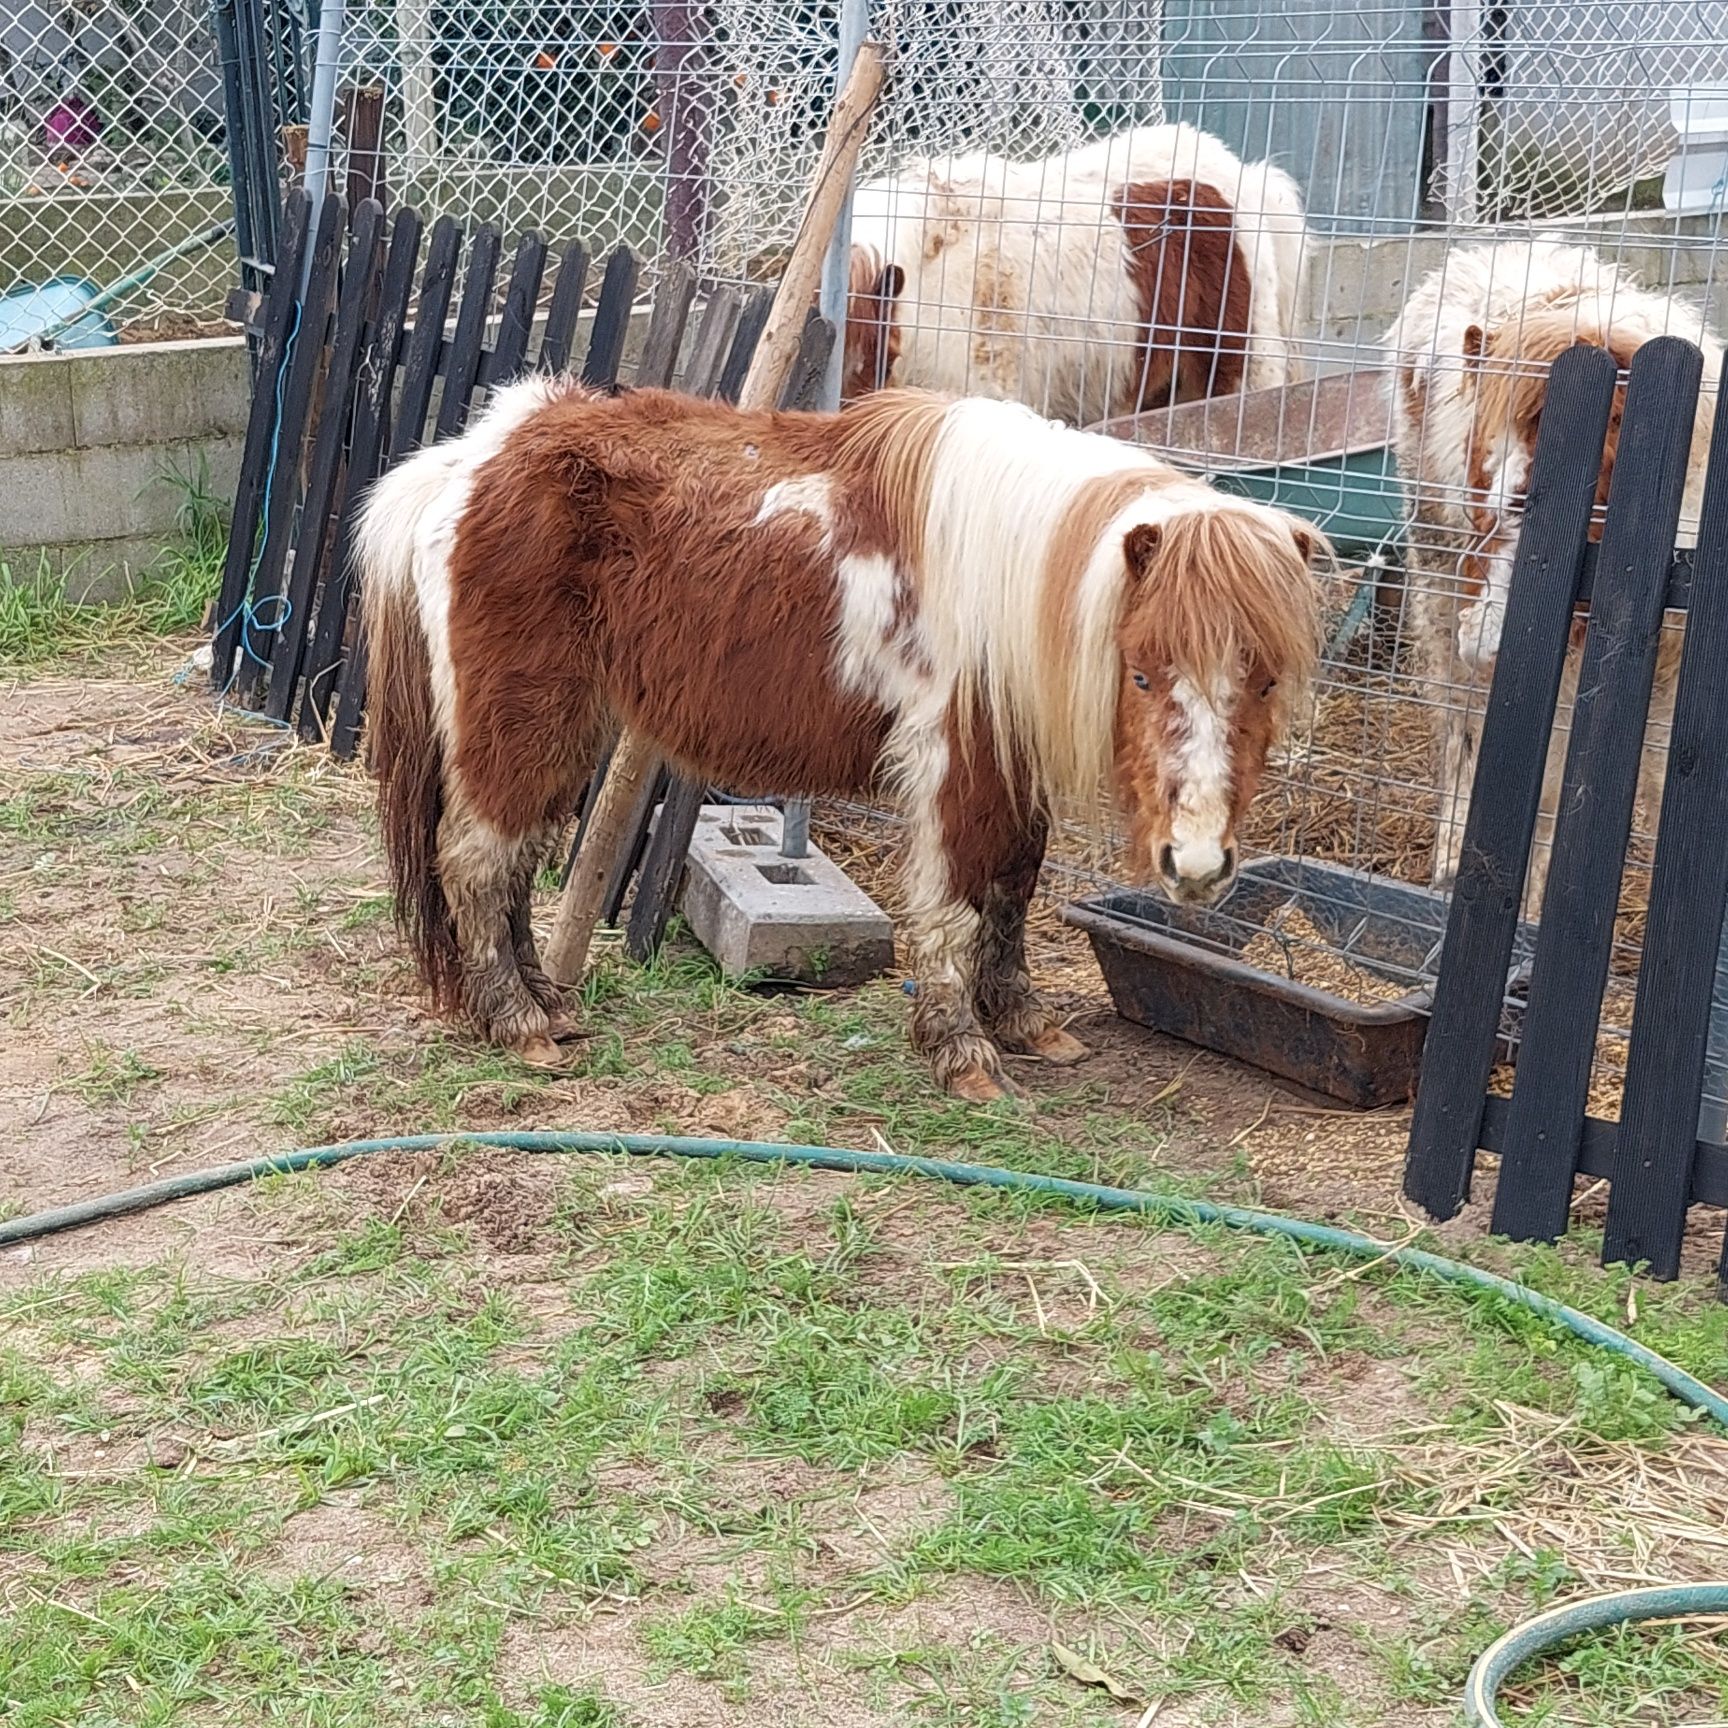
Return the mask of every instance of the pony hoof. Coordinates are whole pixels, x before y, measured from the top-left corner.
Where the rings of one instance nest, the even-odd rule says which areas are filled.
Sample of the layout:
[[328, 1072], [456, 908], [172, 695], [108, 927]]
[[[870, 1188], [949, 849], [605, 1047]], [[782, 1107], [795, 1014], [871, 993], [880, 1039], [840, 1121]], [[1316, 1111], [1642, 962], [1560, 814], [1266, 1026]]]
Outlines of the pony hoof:
[[528, 1065], [551, 1069], [561, 1068], [566, 1065], [569, 1053], [548, 1035], [539, 1034], [519, 1040], [511, 1047], [517, 1058]]
[[554, 1042], [559, 1044], [581, 1040], [590, 1035], [572, 1016], [560, 1011], [550, 1013], [547, 1036]]
[[1084, 1044], [1060, 1027], [1050, 1026], [1027, 1040], [1027, 1053], [1057, 1066], [1071, 1066], [1084, 1060], [1089, 1053]]
[[951, 1094], [966, 1102], [981, 1105], [999, 1101], [1011, 1095], [1007, 1086], [999, 1079], [991, 1074], [979, 1063], [971, 1063], [949, 1079], [947, 1088]]

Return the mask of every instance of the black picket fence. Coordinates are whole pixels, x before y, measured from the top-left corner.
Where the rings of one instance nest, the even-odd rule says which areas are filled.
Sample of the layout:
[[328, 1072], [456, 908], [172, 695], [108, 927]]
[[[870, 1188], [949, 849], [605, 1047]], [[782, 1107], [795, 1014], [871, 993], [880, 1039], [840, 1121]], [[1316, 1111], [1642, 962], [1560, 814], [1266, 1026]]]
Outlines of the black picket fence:
[[[271, 291], [253, 304], [258, 366], [213, 634], [212, 678], [216, 689], [348, 757], [355, 751], [365, 698], [365, 649], [360, 639], [351, 550], [360, 501], [376, 476], [424, 443], [460, 433], [479, 394], [533, 371], [569, 371], [590, 279], [590, 257], [576, 244], [556, 259], [540, 235], [523, 235], [506, 273], [498, 231], [482, 225], [467, 241], [449, 217], [425, 233], [415, 210], [399, 207], [388, 220], [373, 200], [348, 215], [340, 198], [323, 201], [313, 222], [308, 195], [296, 190], [286, 200]], [[720, 288], [708, 296], [690, 342], [685, 341], [698, 296], [694, 277], [679, 266], [659, 282], [631, 382], [736, 398], [767, 316], [772, 292]], [[591, 386], [618, 385], [640, 279], [639, 262], [620, 247], [603, 264], [580, 375]], [[783, 398], [788, 404], [809, 401], [824, 372], [833, 329], [813, 317]]]
[[[1453, 1217], [1467, 1200], [1479, 1150], [1500, 1154], [1492, 1228], [1518, 1240], [1555, 1240], [1566, 1230], [1579, 1172], [1610, 1183], [1603, 1263], [1643, 1263], [1660, 1280], [1677, 1276], [1689, 1207], [1728, 1205], [1728, 1147], [1698, 1139], [1715, 968], [1728, 890], [1728, 382], [1718, 400], [1697, 553], [1674, 551], [1703, 362], [1696, 348], [1669, 337], [1647, 344], [1634, 356], [1600, 547], [1589, 545], [1589, 528], [1617, 380], [1613, 359], [1598, 347], [1576, 346], [1552, 370], [1444, 946], [1408, 1150], [1405, 1191], [1433, 1217]], [[1665, 607], [1687, 615], [1619, 1122], [1589, 1117], [1587, 1099]], [[1487, 1095], [1574, 609], [1587, 600], [1590, 608], [1552, 852], [1509, 1100]], [[1724, 1245], [1719, 1288], [1728, 1298], [1728, 1242]]]

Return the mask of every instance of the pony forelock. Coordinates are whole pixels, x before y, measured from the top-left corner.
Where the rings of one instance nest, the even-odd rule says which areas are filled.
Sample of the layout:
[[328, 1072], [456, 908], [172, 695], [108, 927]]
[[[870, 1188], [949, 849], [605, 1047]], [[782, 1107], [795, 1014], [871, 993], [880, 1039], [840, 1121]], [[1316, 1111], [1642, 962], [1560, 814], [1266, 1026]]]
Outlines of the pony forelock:
[[1300, 700], [1318, 663], [1320, 607], [1313, 562], [1330, 562], [1332, 550], [1318, 530], [1264, 506], [1229, 500], [1217, 509], [1179, 514], [1165, 521], [1157, 552], [1133, 582], [1125, 607], [1124, 634], [1176, 673], [1203, 688], [1257, 666], [1278, 680], [1280, 705], [1288, 708]]

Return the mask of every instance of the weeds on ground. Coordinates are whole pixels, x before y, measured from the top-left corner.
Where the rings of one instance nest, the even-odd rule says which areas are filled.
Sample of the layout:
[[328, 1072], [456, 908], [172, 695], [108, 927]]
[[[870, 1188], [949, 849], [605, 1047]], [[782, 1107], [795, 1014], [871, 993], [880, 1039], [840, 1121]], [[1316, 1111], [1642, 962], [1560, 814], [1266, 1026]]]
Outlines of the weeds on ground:
[[0, 564], [0, 669], [29, 667], [106, 650], [125, 643], [182, 634], [197, 628], [217, 590], [226, 543], [226, 506], [209, 492], [208, 466], [202, 460], [194, 473], [165, 472], [157, 481], [180, 492], [175, 538], [149, 575], [137, 581], [123, 598], [97, 604], [70, 599], [66, 577], [42, 563], [34, 573]]

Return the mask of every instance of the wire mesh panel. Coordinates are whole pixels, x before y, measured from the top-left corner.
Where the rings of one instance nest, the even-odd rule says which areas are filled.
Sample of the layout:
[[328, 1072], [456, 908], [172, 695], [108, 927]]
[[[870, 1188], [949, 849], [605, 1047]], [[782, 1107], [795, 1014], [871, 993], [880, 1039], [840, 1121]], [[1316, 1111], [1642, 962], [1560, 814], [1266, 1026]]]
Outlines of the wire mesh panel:
[[110, 314], [124, 326], [176, 313], [178, 334], [187, 320], [218, 317], [234, 272], [234, 246], [224, 237], [198, 242], [230, 215], [220, 64], [204, 0], [13, 1], [0, 7], [0, 294], [14, 296], [69, 275], [105, 289], [137, 277]]

